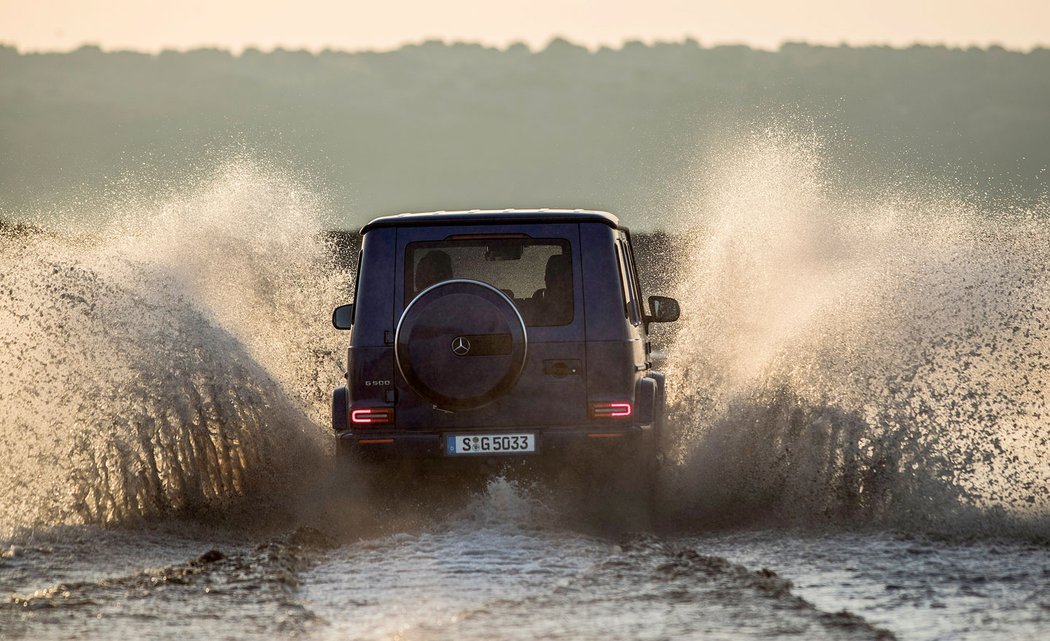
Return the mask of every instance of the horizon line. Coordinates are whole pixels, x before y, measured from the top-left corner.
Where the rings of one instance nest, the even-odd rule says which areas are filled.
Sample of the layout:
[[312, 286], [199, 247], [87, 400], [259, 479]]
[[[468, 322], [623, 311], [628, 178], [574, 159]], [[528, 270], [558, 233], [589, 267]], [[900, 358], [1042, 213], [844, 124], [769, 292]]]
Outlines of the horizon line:
[[884, 42], [846, 42], [831, 43], [819, 41], [785, 39], [774, 48], [737, 41], [716, 41], [706, 44], [689, 35], [677, 40], [655, 38], [648, 41], [636, 38], [625, 38], [617, 45], [601, 44], [589, 46], [565, 36], [553, 35], [540, 47], [535, 47], [523, 40], [513, 40], [501, 45], [486, 43], [477, 40], [428, 38], [405, 41], [393, 47], [365, 47], [357, 49], [330, 46], [310, 47], [279, 44], [266, 48], [260, 45], [230, 46], [214, 44], [201, 44], [184, 47], [164, 46], [152, 49], [103, 45], [97, 42], [85, 41], [69, 48], [21, 48], [15, 43], [0, 41], [0, 49], [13, 49], [20, 55], [47, 54], [71, 54], [85, 49], [98, 50], [104, 53], [133, 53], [145, 55], [158, 55], [164, 53], [188, 53], [198, 51], [226, 52], [238, 58], [248, 51], [267, 54], [281, 52], [319, 54], [347, 54], [392, 53], [406, 49], [439, 45], [449, 47], [466, 46], [506, 52], [512, 49], [524, 48], [533, 54], [548, 50], [553, 44], [561, 42], [593, 54], [603, 51], [622, 51], [630, 47], [687, 46], [691, 45], [698, 49], [742, 47], [757, 51], [776, 53], [787, 47], [798, 46], [833, 49], [885, 49], [906, 50], [915, 48], [942, 49], [953, 51], [1002, 51], [1025, 54], [1050, 50], [1050, 42], [1037, 44], [1027, 48], [1007, 46], [996, 42], [965, 44], [916, 40], [908, 44], [897, 45]]

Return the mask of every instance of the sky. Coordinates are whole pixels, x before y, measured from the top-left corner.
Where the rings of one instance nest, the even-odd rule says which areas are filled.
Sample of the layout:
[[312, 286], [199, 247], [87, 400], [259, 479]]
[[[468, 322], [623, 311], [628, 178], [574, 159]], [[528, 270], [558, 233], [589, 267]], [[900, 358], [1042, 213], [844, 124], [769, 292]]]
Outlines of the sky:
[[679, 41], [690, 36], [704, 45], [739, 43], [773, 50], [786, 41], [831, 44], [906, 46], [917, 42], [958, 47], [998, 45], [1023, 50], [1050, 45], [1050, 0], [722, 0], [414, 0], [341, 0], [0, 0], [0, 43], [15, 46], [21, 51], [66, 50], [93, 43], [107, 50], [126, 49], [154, 52], [166, 49], [217, 47], [240, 51], [247, 47], [322, 50], [394, 49], [403, 44], [431, 39], [477, 42], [501, 48], [518, 41], [539, 49], [556, 36], [593, 48], [620, 45], [626, 40]]

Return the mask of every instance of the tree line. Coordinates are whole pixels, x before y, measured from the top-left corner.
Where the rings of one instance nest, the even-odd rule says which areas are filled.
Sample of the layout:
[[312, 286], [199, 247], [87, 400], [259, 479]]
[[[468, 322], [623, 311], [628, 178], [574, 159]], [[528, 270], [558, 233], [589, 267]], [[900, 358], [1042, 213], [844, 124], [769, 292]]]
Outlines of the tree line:
[[785, 44], [775, 52], [736, 46], [704, 47], [693, 41], [589, 50], [559, 38], [536, 52], [520, 44], [501, 50], [472, 44], [428, 42], [387, 52], [228, 51], [209, 49], [149, 54], [85, 47], [66, 53], [26, 53], [0, 46], [0, 217], [10, 217], [134, 185], [173, 186], [234, 154], [257, 157], [274, 166], [299, 172], [324, 193], [349, 227], [378, 214], [412, 210], [518, 206], [577, 206], [643, 213], [680, 207], [681, 189], [701, 161], [725, 152], [735, 133], [772, 124], [819, 138], [826, 161], [849, 188], [906, 181], [950, 182], [977, 193], [1005, 194], [1018, 199], [1046, 198], [1050, 153], [1050, 50], [848, 47]]

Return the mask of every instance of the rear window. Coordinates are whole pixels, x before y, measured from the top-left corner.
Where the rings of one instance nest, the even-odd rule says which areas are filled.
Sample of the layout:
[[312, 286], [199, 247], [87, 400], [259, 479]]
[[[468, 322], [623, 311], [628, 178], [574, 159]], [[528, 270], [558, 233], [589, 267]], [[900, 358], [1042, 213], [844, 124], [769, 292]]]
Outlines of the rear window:
[[405, 305], [425, 289], [439, 282], [453, 278], [479, 280], [499, 289], [516, 305], [527, 326], [553, 326], [570, 324], [573, 320], [574, 300], [571, 252], [569, 242], [563, 239], [503, 238], [468, 238], [411, 243], [407, 246], [405, 257]]

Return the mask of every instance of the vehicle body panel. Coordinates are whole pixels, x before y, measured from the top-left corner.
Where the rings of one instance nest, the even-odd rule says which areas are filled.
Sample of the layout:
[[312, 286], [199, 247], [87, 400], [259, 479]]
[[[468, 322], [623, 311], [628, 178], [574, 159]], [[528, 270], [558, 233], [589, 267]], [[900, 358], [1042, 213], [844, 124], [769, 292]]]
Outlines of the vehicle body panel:
[[[536, 434], [536, 454], [540, 458], [583, 451], [631, 450], [652, 444], [654, 428], [662, 422], [663, 376], [651, 370], [645, 317], [628, 233], [614, 216], [600, 212], [557, 210], [515, 210], [504, 212], [461, 212], [394, 216], [376, 219], [364, 227], [348, 360], [348, 388], [334, 397], [333, 413], [371, 406], [394, 408], [394, 423], [357, 425], [348, 420], [332, 420], [343, 445], [372, 457], [443, 459], [448, 436], [459, 433], [511, 432]], [[480, 407], [454, 411], [443, 410], [419, 394], [403, 377], [395, 359], [395, 331], [409, 303], [415, 300], [416, 287], [406, 296], [406, 251], [413, 245], [500, 234], [565, 241], [571, 258], [573, 291], [572, 320], [563, 325], [527, 327], [527, 353], [519, 378], [510, 390]], [[631, 416], [598, 419], [592, 412], [595, 402], [630, 403]], [[516, 306], [526, 293], [509, 292]]]

